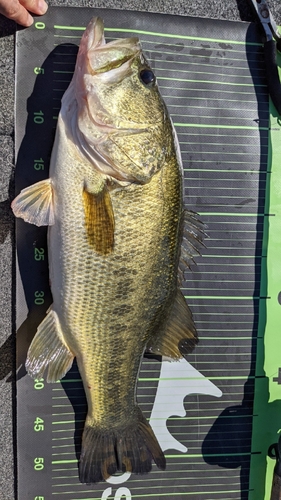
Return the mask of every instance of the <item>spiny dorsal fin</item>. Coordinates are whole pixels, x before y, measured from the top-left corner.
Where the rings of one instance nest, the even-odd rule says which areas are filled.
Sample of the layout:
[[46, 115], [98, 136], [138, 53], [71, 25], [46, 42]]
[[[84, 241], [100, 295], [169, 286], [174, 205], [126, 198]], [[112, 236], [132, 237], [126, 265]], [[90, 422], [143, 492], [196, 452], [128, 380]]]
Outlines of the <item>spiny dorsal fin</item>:
[[193, 262], [194, 264], [194, 257], [201, 255], [201, 248], [205, 246], [203, 241], [206, 236], [205, 230], [206, 226], [197, 218], [197, 214], [193, 212], [188, 210], [184, 210], [182, 217], [182, 232], [183, 236], [181, 250], [179, 265], [178, 270], [178, 277], [179, 285], [181, 285], [184, 280], [184, 273], [186, 268], [190, 268], [190, 264]]
[[20, 194], [13, 201], [11, 206], [15, 216], [24, 219], [26, 222], [40, 226], [54, 225], [54, 219], [53, 196], [51, 179], [47, 179], [36, 183], [22, 190]]
[[85, 186], [83, 193], [83, 200], [85, 216], [85, 224], [89, 242], [96, 252], [102, 255], [106, 255], [112, 252], [114, 244], [114, 215], [110, 195], [105, 184], [99, 193], [90, 193]]
[[147, 352], [155, 354], [169, 357], [174, 359], [178, 359], [182, 358], [184, 354], [188, 354], [193, 351], [194, 348], [198, 342], [197, 334], [191, 312], [179, 288], [178, 290], [168, 317], [159, 332], [151, 339], [147, 345]]

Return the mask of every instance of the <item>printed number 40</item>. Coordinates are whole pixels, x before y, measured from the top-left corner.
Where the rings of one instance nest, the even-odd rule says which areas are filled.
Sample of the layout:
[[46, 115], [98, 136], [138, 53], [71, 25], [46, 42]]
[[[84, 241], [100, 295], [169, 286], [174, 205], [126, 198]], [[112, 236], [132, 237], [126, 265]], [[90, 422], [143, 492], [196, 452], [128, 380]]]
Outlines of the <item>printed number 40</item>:
[[43, 389], [44, 387], [44, 379], [42, 378], [40, 379], [35, 379], [34, 382], [34, 389], [39, 390]]

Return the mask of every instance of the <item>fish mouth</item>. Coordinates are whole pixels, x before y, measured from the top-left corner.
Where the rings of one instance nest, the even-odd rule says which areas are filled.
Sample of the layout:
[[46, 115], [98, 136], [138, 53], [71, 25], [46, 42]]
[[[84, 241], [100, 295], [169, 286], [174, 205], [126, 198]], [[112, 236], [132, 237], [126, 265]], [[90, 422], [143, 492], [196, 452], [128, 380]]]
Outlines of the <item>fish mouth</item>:
[[[83, 36], [81, 51], [87, 55], [88, 63], [88, 70], [91, 75], [101, 75], [123, 67], [126, 71], [130, 65], [124, 63], [130, 63], [140, 53], [141, 49], [139, 39], [136, 37], [121, 39], [119, 39], [106, 43], [104, 35], [104, 21], [99, 17], [94, 17], [90, 22]], [[121, 76], [118, 70], [119, 76]]]

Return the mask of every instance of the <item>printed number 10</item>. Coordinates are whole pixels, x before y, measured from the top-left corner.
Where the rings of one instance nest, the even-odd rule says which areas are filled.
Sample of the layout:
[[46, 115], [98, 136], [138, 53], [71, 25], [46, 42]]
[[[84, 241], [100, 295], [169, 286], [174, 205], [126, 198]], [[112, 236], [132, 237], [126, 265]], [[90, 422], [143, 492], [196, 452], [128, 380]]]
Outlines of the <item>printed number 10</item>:
[[33, 118], [35, 123], [38, 124], [42, 124], [44, 121], [44, 114], [41, 110], [37, 112], [34, 112], [34, 118]]

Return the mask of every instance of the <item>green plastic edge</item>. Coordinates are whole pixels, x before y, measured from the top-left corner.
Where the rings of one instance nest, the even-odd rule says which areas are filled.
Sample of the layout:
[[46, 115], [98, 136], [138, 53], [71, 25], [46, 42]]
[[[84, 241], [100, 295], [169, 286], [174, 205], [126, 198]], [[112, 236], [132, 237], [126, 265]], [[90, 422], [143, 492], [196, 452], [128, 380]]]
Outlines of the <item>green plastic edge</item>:
[[[251, 459], [249, 493], [249, 500], [270, 500], [275, 461], [268, 457], [269, 446], [278, 441], [281, 424], [281, 373], [278, 377], [281, 366], [281, 305], [278, 301], [278, 297], [281, 290], [281, 134], [280, 119], [271, 101], [270, 104], [270, 115], [268, 171], [272, 171], [267, 180], [265, 213], [274, 214], [274, 216], [264, 218], [263, 254], [268, 256], [263, 260], [260, 292], [261, 296], [271, 297], [267, 300], [260, 303], [258, 333], [254, 407], [253, 414], [252, 453]], [[281, 68], [281, 56], [278, 55], [278, 67]], [[279, 383], [273, 379], [279, 379]]]

